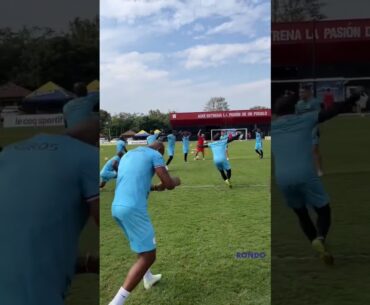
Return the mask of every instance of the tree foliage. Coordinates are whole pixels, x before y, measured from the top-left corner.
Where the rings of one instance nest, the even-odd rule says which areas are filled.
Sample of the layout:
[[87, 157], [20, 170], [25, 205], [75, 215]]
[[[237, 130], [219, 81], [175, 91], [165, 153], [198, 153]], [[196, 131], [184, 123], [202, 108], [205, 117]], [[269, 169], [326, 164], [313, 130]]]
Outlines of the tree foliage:
[[318, 0], [272, 0], [272, 22], [295, 22], [300, 21], [321, 20], [327, 17], [322, 13], [322, 9], [325, 5], [324, 1]]
[[224, 97], [212, 97], [206, 104], [203, 110], [208, 112], [211, 111], [225, 111], [229, 110], [229, 106], [228, 103]]
[[2, 68], [0, 72], [0, 83], [11, 81], [28, 88], [32, 90], [49, 81], [53, 81], [65, 88], [71, 88], [76, 81], [83, 81], [87, 82], [99, 78], [99, 23], [97, 17], [92, 20], [82, 20], [77, 18], [70, 23], [67, 32], [56, 32], [49, 28], [34, 27], [30, 28], [26, 27], [16, 31], [6, 28], [0, 29], [0, 64]]
[[121, 134], [129, 130], [137, 132], [143, 129], [149, 132], [156, 129], [163, 130], [167, 130], [171, 129], [169, 119], [169, 113], [163, 113], [158, 110], [150, 110], [148, 114], [136, 113], [132, 114], [123, 112], [111, 116], [108, 112], [104, 110], [100, 110], [101, 129], [101, 133], [108, 137], [110, 133], [111, 137], [117, 137]]

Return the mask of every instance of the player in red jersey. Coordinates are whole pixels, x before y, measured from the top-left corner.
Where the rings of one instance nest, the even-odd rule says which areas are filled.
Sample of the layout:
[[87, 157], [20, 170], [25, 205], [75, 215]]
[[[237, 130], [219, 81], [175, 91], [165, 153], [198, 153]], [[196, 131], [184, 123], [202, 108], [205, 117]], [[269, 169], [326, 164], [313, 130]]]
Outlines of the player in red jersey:
[[203, 160], [205, 160], [204, 149], [203, 144], [204, 146], [205, 136], [205, 135], [201, 133], [201, 129], [200, 129], [197, 135], [198, 136], [197, 149], [197, 151], [194, 160], [199, 160], [198, 155], [201, 151], [203, 158]]

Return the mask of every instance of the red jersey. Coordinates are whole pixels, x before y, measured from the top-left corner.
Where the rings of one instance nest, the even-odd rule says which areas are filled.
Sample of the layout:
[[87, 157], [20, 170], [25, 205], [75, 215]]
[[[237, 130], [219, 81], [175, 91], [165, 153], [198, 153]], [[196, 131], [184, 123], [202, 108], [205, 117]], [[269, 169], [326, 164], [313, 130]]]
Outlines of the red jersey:
[[204, 145], [204, 138], [202, 136], [198, 136], [198, 145]]

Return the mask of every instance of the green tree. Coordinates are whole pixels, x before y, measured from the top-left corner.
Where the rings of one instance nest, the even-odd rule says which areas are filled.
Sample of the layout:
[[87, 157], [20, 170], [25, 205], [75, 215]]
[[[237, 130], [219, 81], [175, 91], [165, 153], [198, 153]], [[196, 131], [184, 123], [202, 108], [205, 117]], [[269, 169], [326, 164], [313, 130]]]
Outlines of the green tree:
[[327, 17], [322, 13], [322, 9], [325, 5], [325, 2], [318, 0], [272, 0], [272, 22], [292, 22], [314, 20], [321, 20]]
[[204, 108], [204, 111], [225, 111], [229, 110], [229, 106], [228, 103], [224, 97], [212, 97], [206, 104]]

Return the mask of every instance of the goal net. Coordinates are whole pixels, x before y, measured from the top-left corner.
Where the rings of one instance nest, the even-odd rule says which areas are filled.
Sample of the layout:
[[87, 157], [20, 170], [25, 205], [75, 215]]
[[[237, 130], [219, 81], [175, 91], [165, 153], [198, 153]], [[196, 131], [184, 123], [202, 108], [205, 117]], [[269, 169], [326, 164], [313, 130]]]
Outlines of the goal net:
[[223, 129], [212, 129], [211, 132], [211, 139], [214, 139], [214, 136], [218, 135], [216, 134], [221, 134], [222, 131], [226, 132], [227, 135], [230, 135], [235, 136], [238, 131], [240, 134], [239, 140], [247, 140], [247, 136], [248, 132], [247, 128], [239, 128], [241, 129], [235, 128], [233, 128], [229, 129], [225, 128]]

